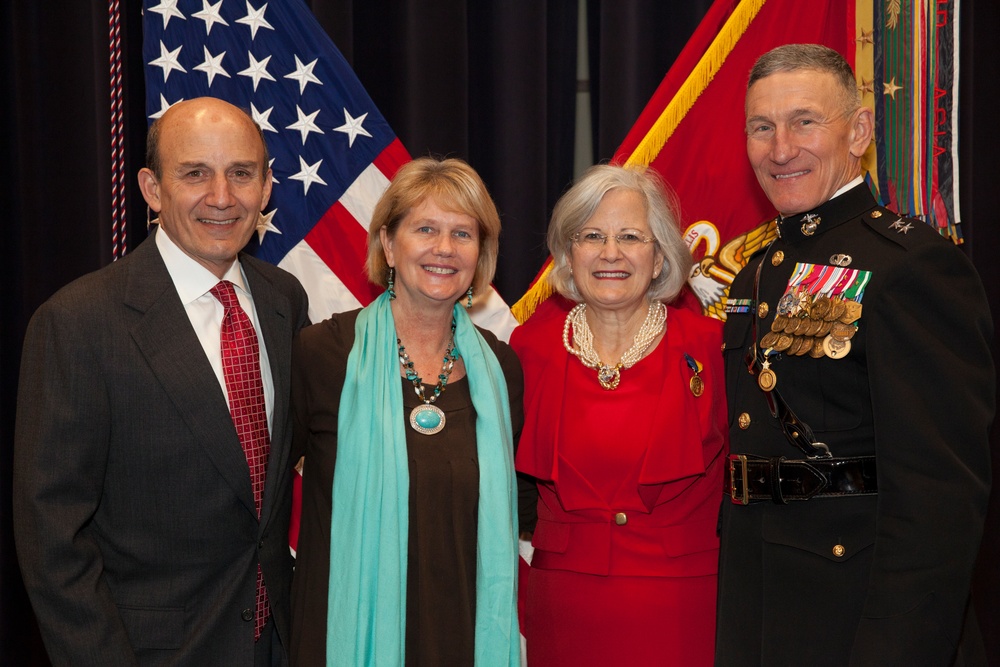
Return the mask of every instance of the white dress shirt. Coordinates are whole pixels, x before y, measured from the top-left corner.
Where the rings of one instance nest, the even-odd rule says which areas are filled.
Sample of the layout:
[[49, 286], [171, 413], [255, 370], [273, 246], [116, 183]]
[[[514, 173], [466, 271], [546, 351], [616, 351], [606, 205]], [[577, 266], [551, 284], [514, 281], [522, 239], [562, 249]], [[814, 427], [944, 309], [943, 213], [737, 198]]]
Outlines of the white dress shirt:
[[[155, 235], [155, 242], [195, 332], [214, 371], [224, 394], [228, 399], [223, 372], [221, 348], [221, 326], [226, 308], [209, 291], [221, 280], [180, 249], [169, 237], [166, 231], [160, 226]], [[257, 334], [260, 353], [260, 366], [264, 391], [269, 433], [272, 429], [274, 389], [267, 353], [253, 300], [239, 262], [235, 260], [222, 279], [233, 283], [240, 305], [247, 314]]]

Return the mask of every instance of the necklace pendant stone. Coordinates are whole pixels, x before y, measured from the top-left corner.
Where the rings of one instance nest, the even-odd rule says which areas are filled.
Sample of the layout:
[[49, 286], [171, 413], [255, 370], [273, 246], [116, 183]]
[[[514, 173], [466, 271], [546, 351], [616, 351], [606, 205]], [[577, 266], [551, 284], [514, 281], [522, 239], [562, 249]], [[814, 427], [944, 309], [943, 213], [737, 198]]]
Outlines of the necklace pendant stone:
[[427, 403], [415, 407], [411, 412], [409, 419], [410, 424], [413, 429], [418, 432], [425, 435], [433, 435], [440, 432], [444, 428], [446, 420], [444, 412], [437, 406]]

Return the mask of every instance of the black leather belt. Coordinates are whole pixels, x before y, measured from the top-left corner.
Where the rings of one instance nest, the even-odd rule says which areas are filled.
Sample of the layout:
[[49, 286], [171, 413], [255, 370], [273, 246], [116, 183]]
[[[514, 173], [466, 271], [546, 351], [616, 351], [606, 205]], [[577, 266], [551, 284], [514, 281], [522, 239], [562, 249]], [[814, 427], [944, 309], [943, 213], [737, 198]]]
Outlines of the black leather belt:
[[758, 457], [739, 454], [729, 456], [729, 472], [726, 478], [727, 490], [734, 504], [746, 505], [754, 501], [769, 500], [778, 504], [786, 504], [791, 500], [808, 500], [815, 497], [836, 497], [877, 493], [876, 462], [874, 456], [790, 460], [783, 457]]

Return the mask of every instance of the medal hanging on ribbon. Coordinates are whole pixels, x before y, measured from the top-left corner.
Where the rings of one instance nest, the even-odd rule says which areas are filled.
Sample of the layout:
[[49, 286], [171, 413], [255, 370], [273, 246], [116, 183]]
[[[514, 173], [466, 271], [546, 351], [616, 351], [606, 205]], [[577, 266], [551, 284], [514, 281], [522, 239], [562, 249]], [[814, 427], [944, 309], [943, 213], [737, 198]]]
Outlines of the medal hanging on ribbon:
[[695, 397], [700, 397], [704, 391], [704, 382], [699, 373], [703, 370], [703, 365], [695, 359], [689, 354], [685, 353], [684, 357], [687, 364], [693, 374], [689, 381], [689, 386], [690, 390]]
[[763, 351], [763, 360], [761, 363], [761, 369], [758, 375], [758, 384], [761, 389], [766, 392], [770, 392], [775, 388], [777, 381], [776, 374], [770, 368], [770, 362], [768, 358], [774, 352], [773, 348], [768, 348]]

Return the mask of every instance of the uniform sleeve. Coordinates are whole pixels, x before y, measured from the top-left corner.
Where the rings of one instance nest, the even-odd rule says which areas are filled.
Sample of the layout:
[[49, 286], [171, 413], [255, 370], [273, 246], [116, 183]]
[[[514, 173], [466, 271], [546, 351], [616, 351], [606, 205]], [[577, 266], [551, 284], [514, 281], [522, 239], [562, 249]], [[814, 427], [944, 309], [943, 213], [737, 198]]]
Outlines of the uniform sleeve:
[[875, 545], [868, 592], [852, 652], [851, 665], [915, 664], [950, 665], [961, 631], [990, 488], [990, 456], [988, 435], [995, 407], [995, 379], [989, 344], [992, 334], [988, 305], [980, 280], [966, 258], [953, 247], [940, 242], [907, 253], [905, 266], [890, 278], [870, 304], [866, 300], [864, 317], [869, 322], [868, 363], [875, 428], [879, 487]]
[[81, 326], [78, 316], [50, 301], [41, 307], [28, 325], [21, 365], [14, 452], [14, 528], [20, 566], [49, 656], [54, 665], [132, 665], [137, 663], [125, 629], [104, 576], [104, 564], [92, 521], [103, 494], [111, 428], [110, 409], [97, 354], [89, 343], [94, 328]]

